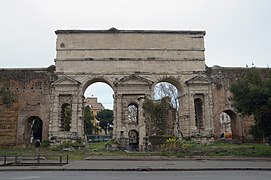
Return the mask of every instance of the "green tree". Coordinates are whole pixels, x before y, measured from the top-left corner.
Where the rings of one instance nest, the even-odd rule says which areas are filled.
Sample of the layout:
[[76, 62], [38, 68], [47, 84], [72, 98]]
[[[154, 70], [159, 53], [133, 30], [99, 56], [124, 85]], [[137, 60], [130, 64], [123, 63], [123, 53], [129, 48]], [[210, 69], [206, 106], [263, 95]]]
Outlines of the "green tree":
[[91, 114], [91, 110], [89, 106], [86, 106], [84, 110], [84, 128], [85, 134], [89, 135], [92, 134], [93, 129], [93, 125], [92, 121], [94, 120], [94, 116]]
[[252, 127], [251, 132], [255, 139], [258, 140], [271, 136], [271, 78], [270, 69], [268, 74], [264, 74], [259, 72], [258, 68], [253, 68], [248, 70], [246, 74], [241, 78], [231, 84], [230, 89], [233, 94], [233, 105], [237, 110], [239, 112], [244, 115], [254, 115], [255, 119], [255, 125]]
[[63, 118], [64, 122], [64, 131], [70, 131], [71, 127], [70, 123], [71, 125], [72, 111], [72, 110], [70, 105], [68, 105], [64, 107], [64, 114]]
[[96, 119], [100, 122], [99, 124], [101, 128], [105, 131], [105, 134], [108, 134], [109, 131], [112, 130], [113, 120], [113, 111], [108, 109], [104, 109], [106, 110], [99, 111], [97, 114]]

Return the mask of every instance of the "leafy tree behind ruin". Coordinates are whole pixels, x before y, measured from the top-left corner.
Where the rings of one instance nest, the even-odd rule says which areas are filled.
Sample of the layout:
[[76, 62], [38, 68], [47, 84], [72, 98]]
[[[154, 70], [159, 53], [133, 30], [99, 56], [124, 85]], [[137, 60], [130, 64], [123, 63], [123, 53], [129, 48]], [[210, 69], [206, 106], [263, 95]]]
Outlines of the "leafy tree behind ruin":
[[254, 115], [255, 119], [255, 125], [252, 127], [251, 132], [255, 139], [258, 140], [271, 136], [271, 71], [264, 76], [261, 74], [257, 68], [252, 68], [247, 71], [244, 77], [240, 78], [235, 82], [231, 84], [230, 89], [233, 94], [233, 105], [237, 110], [239, 112], [244, 115]]
[[86, 135], [88, 135], [92, 134], [93, 129], [93, 125], [92, 121], [94, 120], [94, 116], [91, 114], [91, 110], [89, 106], [86, 106], [84, 110], [84, 130]]
[[70, 131], [71, 127], [70, 123], [71, 125], [72, 111], [72, 110], [70, 105], [68, 105], [64, 107], [64, 114], [63, 118], [64, 122], [64, 131]]
[[110, 131], [112, 130], [113, 120], [113, 111], [108, 109], [104, 109], [106, 110], [99, 111], [97, 114], [96, 118], [99, 122], [100, 127], [105, 131], [105, 135], [106, 134]]
[[178, 96], [178, 91], [176, 87], [173, 84], [165, 82], [161, 82], [156, 85], [154, 91], [154, 99], [159, 100], [165, 97], [169, 97], [170, 98], [170, 102], [175, 109], [178, 109], [179, 105]]

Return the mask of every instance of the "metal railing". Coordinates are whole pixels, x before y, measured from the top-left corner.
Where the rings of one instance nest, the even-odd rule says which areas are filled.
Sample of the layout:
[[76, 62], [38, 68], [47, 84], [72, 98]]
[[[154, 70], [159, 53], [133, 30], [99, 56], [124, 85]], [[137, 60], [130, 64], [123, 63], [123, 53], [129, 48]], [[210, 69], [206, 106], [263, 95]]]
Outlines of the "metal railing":
[[[34, 156], [20, 156], [16, 154], [14, 155], [5, 155], [1, 157], [2, 161], [2, 163], [0, 163], [0, 166], [31, 166], [29, 165], [38, 166], [46, 165], [57, 166], [61, 166], [69, 163], [69, 155], [49, 155], [43, 156], [40, 154], [38, 154]], [[47, 159], [48, 158], [50, 159]]]

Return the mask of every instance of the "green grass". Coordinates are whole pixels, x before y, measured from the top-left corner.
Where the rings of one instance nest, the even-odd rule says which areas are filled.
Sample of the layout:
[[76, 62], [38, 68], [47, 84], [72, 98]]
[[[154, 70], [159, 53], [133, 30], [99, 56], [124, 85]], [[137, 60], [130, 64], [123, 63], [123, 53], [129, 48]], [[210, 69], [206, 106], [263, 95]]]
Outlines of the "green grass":
[[93, 151], [104, 151], [105, 149], [106, 142], [101, 142], [97, 143], [93, 143], [89, 144], [89, 149]]
[[197, 147], [191, 148], [189, 152], [191, 157], [192, 156], [225, 156], [244, 157], [271, 157], [271, 147], [263, 144], [241, 144], [223, 143], [219, 142], [221, 143], [215, 143], [207, 145], [201, 145]]
[[0, 156], [8, 155], [9, 156], [14, 156], [15, 154], [18, 156], [35, 156], [38, 154], [47, 158], [48, 159], [59, 159], [59, 156], [61, 156], [65, 159], [67, 154], [69, 156], [69, 160], [82, 160], [88, 157], [95, 156], [105, 157], [107, 156], [122, 157], [129, 156], [127, 157], [161, 156], [187, 157], [196, 157], [200, 156], [215, 157], [225, 156], [238, 157], [271, 157], [271, 146], [267, 146], [263, 144], [236, 144], [220, 142], [203, 145], [192, 142], [182, 144], [189, 149], [174, 153], [170, 152], [132, 152], [128, 153], [124, 151], [119, 150], [115, 151], [110, 151], [105, 149], [106, 142], [102, 142], [100, 143], [93, 143], [89, 144], [88, 148], [80, 148], [76, 150], [72, 151], [64, 151], [57, 147], [39, 148], [16, 148], [0, 149]]

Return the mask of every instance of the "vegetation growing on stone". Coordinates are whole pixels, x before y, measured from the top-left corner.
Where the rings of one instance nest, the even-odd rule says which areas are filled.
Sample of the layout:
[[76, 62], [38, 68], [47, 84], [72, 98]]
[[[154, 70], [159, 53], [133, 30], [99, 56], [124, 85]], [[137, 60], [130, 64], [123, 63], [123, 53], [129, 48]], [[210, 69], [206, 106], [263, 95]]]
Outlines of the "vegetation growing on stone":
[[64, 118], [63, 116], [64, 122], [64, 130], [66, 131], [70, 131], [71, 127], [70, 123], [71, 125], [72, 111], [71, 106], [66, 106], [64, 109]]
[[260, 140], [267, 137], [271, 138], [271, 72], [269, 69], [269, 73], [265, 76], [261, 75], [257, 68], [251, 68], [246, 72], [245, 76], [237, 80], [236, 82], [232, 83], [230, 89], [233, 94], [233, 105], [237, 110], [239, 112], [244, 115], [253, 115], [255, 118], [255, 124], [256, 125], [252, 126], [251, 132], [255, 139]]
[[5, 106], [9, 108], [15, 100], [15, 96], [11, 91], [6, 89], [7, 88], [0, 88], [0, 97], [3, 102], [5, 105]]
[[149, 99], [145, 100], [144, 105], [143, 103], [143, 108], [145, 112], [146, 121], [148, 121], [150, 133], [149, 135], [164, 135], [168, 134], [167, 130], [169, 125], [167, 122], [168, 117], [169, 113], [168, 113], [172, 106], [167, 98], [163, 98], [159, 101], [154, 101]]

